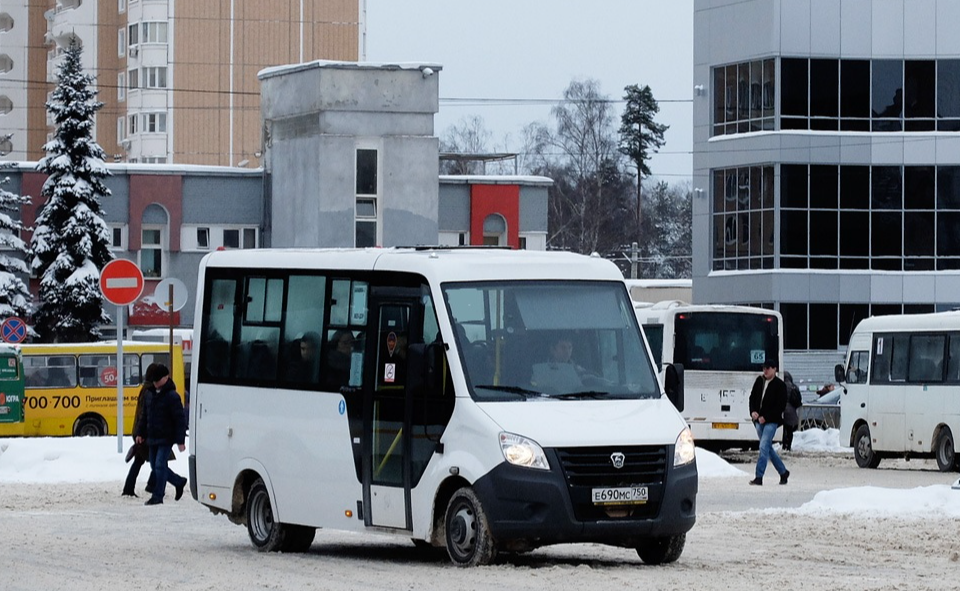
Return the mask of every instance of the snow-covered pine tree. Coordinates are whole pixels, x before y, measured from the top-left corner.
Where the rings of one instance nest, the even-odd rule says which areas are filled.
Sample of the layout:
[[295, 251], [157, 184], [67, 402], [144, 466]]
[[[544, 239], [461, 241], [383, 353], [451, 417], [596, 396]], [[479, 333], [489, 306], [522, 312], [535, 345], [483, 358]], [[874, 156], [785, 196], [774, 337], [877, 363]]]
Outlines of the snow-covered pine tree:
[[[25, 228], [19, 216], [22, 206], [30, 203], [30, 197], [15, 194], [3, 188], [9, 181], [9, 177], [2, 177], [0, 181], [0, 250], [0, 303], [0, 319], [14, 316], [27, 319], [31, 297], [28, 288], [21, 278], [29, 273], [27, 262], [29, 258], [29, 250], [26, 244], [19, 236]], [[0, 163], [1, 170], [6, 163]]]
[[92, 90], [93, 78], [83, 73], [81, 63], [82, 48], [75, 42], [66, 50], [58, 72], [56, 86], [46, 108], [53, 116], [57, 130], [54, 138], [42, 147], [47, 155], [38, 163], [38, 170], [48, 175], [41, 192], [45, 202], [38, 216], [31, 243], [33, 270], [40, 279], [38, 307], [34, 314], [34, 327], [42, 342], [81, 342], [97, 340], [101, 336], [100, 325], [111, 321], [103, 306], [99, 286], [99, 271], [114, 257], [109, 249], [109, 229], [104, 221], [100, 198], [111, 194], [102, 180], [109, 174], [104, 164], [105, 153], [92, 137], [95, 113], [104, 105], [96, 99], [96, 91]]

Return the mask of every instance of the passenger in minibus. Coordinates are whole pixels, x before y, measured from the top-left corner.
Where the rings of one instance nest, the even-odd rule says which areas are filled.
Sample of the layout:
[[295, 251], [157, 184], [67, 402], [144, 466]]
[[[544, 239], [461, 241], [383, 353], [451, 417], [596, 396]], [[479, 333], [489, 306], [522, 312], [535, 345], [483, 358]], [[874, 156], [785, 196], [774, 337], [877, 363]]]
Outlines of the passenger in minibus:
[[324, 383], [326, 388], [336, 390], [349, 384], [354, 338], [353, 334], [350, 330], [340, 329], [334, 332], [328, 343], [327, 363], [324, 373]]
[[299, 355], [295, 355], [292, 360], [287, 372], [287, 378], [295, 382], [306, 383], [316, 383], [318, 376], [320, 335], [313, 331], [307, 331], [298, 339]]

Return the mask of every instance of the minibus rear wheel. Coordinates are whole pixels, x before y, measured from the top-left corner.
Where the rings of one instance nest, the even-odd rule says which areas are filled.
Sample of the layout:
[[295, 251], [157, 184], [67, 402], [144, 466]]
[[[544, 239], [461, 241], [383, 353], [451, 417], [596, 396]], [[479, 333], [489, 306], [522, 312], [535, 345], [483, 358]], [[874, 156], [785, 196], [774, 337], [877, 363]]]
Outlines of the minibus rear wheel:
[[639, 557], [644, 563], [652, 565], [668, 564], [676, 561], [681, 555], [685, 546], [685, 534], [681, 534], [676, 536], [649, 538], [637, 546], [636, 550]]
[[949, 427], [944, 427], [938, 435], [934, 449], [938, 467], [941, 472], [949, 472], [957, 470], [957, 461], [955, 449], [955, 441]]
[[870, 431], [867, 425], [863, 423], [856, 431], [853, 448], [856, 461], [859, 467], [864, 468], [877, 468], [880, 462], [880, 457], [872, 449], [872, 444]]
[[101, 436], [106, 434], [106, 427], [104, 421], [98, 417], [94, 416], [86, 416], [77, 420], [74, 427], [74, 437]]
[[274, 514], [267, 489], [262, 479], [258, 478], [251, 487], [247, 496], [246, 507], [247, 527], [249, 536], [253, 545], [261, 552], [303, 552], [310, 548], [317, 530], [306, 526], [283, 524], [275, 521]]
[[489, 529], [488, 520], [480, 502], [474, 491], [467, 486], [456, 491], [448, 503], [445, 518], [445, 536], [447, 551], [453, 563], [459, 566], [475, 566], [491, 564], [497, 557], [497, 549]]

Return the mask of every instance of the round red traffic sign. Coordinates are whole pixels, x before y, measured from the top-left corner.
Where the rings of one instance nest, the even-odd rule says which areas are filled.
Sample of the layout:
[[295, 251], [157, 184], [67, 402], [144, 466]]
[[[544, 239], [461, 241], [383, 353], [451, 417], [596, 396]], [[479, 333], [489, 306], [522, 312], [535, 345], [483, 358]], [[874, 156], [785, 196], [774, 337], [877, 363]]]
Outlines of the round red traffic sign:
[[100, 289], [105, 299], [118, 306], [131, 304], [139, 298], [144, 288], [144, 280], [142, 272], [136, 264], [126, 259], [115, 259], [107, 264], [100, 272]]

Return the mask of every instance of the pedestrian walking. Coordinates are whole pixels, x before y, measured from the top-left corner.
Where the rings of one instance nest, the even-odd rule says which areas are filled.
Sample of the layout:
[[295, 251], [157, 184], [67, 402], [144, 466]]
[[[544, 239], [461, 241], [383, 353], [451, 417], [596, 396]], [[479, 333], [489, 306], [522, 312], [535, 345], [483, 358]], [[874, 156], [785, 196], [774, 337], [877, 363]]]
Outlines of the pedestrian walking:
[[756, 466], [755, 477], [749, 484], [759, 486], [763, 484], [763, 478], [768, 461], [772, 461], [776, 470], [780, 475], [780, 485], [786, 485], [790, 474], [772, 445], [773, 439], [778, 428], [783, 421], [783, 414], [787, 401], [787, 393], [785, 383], [777, 376], [778, 362], [773, 359], [768, 359], [762, 364], [763, 372], [754, 383], [749, 400], [751, 416], [759, 437], [759, 456]]
[[185, 450], [186, 424], [181, 400], [174, 383], [170, 378], [169, 368], [162, 364], [158, 364], [151, 375], [147, 376], [153, 383], [146, 412], [146, 421], [136, 433], [138, 442], [145, 442], [149, 447], [149, 458], [155, 477], [155, 484], [151, 498], [146, 501], [145, 505], [162, 505], [167, 481], [175, 486], [175, 500], [180, 500], [187, 482], [186, 478], [175, 473], [167, 465], [174, 443], [182, 454]]

